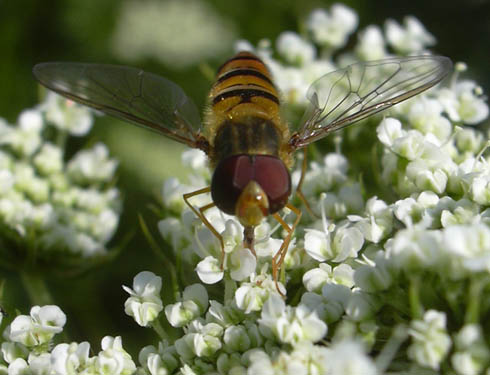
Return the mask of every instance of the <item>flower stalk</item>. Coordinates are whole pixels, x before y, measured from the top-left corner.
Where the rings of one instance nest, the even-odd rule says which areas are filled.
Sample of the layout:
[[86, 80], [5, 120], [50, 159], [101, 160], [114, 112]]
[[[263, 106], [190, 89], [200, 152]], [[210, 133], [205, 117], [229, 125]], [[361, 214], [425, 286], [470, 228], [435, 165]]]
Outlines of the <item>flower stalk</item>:
[[46, 282], [44, 275], [37, 271], [29, 270], [20, 270], [19, 275], [23, 286], [29, 297], [29, 299], [32, 305], [51, 305], [55, 303], [50, 292], [49, 287]]

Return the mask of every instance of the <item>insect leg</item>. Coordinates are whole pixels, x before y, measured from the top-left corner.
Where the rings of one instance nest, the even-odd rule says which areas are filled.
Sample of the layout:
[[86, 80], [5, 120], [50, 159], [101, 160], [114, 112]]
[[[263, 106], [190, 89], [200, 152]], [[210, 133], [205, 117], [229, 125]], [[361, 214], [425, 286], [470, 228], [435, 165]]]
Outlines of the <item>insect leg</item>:
[[294, 223], [290, 227], [276, 212], [273, 216], [281, 225], [288, 233], [281, 246], [272, 259], [272, 273], [276, 288], [280, 294], [284, 296], [284, 295], [279, 288], [278, 283], [278, 272], [284, 261], [291, 239], [292, 235], [300, 220], [302, 215], [302, 211], [288, 203], [286, 207], [292, 211], [296, 216]]
[[222, 253], [221, 260], [221, 268], [223, 268], [225, 252], [224, 251], [224, 243], [223, 239], [221, 235], [208, 220], [203, 213], [210, 208], [214, 207], [215, 205], [214, 203], [210, 203], [204, 206], [197, 209], [195, 206], [190, 203], [189, 199], [195, 196], [208, 193], [211, 191], [210, 187], [205, 187], [207, 188], [200, 189], [193, 192], [184, 194], [183, 198], [185, 202], [189, 207], [203, 223], [213, 234], [218, 240], [220, 244]]
[[315, 214], [312, 209], [303, 193], [301, 189], [301, 187], [304, 181], [305, 173], [306, 175], [307, 163], [307, 149], [305, 146], [303, 149], [303, 156], [301, 172], [300, 180], [299, 181], [296, 189], [296, 193], [310, 215], [314, 218], [318, 218], [318, 215]]
[[251, 226], [249, 227], [245, 227], [244, 230], [244, 239], [243, 244], [244, 242], [244, 247], [249, 249], [256, 258], [256, 253], [254, 248], [255, 240], [254, 232], [254, 228], [255, 227]]

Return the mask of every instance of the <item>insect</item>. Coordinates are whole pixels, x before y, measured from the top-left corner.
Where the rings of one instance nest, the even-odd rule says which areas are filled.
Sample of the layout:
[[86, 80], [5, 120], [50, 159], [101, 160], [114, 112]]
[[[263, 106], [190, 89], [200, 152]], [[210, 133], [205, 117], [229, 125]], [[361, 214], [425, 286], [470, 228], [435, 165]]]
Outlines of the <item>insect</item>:
[[[449, 58], [439, 56], [422, 56], [386, 59], [377, 61], [357, 63], [323, 76], [312, 85], [307, 94], [311, 103], [304, 121], [294, 128], [288, 126], [281, 116], [279, 94], [268, 69], [261, 59], [249, 52], [239, 52], [218, 69], [216, 81], [209, 94], [209, 105], [201, 122], [198, 109], [179, 86], [165, 78], [132, 67], [77, 63], [43, 63], [35, 66], [33, 72], [38, 81], [48, 88], [68, 98], [114, 116], [155, 131], [184, 144], [203, 151], [208, 155], [210, 167], [214, 170], [210, 186], [184, 195], [184, 200], [220, 242], [224, 261], [224, 246], [222, 237], [205, 216], [205, 211], [215, 206], [225, 213], [236, 216], [244, 228], [244, 246], [254, 252], [254, 229], [266, 217], [271, 215], [288, 231], [281, 247], [272, 258], [272, 273], [277, 286], [278, 271], [283, 262], [293, 233], [301, 217], [301, 211], [288, 202], [292, 189], [290, 173], [295, 152], [333, 132], [390, 107], [424, 91], [441, 81], [453, 67]], [[196, 195], [211, 193], [212, 203], [196, 208], [189, 200]], [[292, 225], [287, 224], [278, 213], [285, 206], [296, 215]], [[300, 188], [306, 165], [305, 161], [297, 193], [304, 202]]]

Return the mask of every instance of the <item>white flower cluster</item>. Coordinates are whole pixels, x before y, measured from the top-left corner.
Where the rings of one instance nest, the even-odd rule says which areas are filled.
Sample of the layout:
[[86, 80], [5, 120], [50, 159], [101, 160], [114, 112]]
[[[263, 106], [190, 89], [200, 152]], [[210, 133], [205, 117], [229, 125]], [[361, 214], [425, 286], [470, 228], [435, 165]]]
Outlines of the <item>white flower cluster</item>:
[[[162, 200], [171, 216], [159, 222], [160, 232], [182, 262], [194, 266], [203, 284], [214, 284], [223, 281], [225, 289], [223, 302], [209, 300], [203, 287], [191, 286], [192, 293], [185, 291], [180, 301], [164, 308], [171, 326], [183, 328], [183, 337], [172, 343], [161, 343], [142, 364], [148, 373], [208, 374], [334, 374], [383, 373], [409, 363], [410, 371], [446, 371], [458, 374], [481, 374], [490, 366], [490, 349], [485, 339], [483, 317], [490, 311], [483, 295], [488, 289], [490, 265], [490, 174], [486, 135], [473, 127], [488, 118], [489, 110], [481, 89], [476, 82], [461, 78], [465, 64], [456, 64], [456, 70], [447, 86], [440, 85], [384, 113], [386, 118], [376, 117], [346, 130], [345, 145], [335, 138], [336, 152], [310, 162], [301, 189], [315, 215], [304, 214], [286, 256], [278, 289], [295, 293], [285, 301], [280, 298], [271, 276], [270, 260], [280, 246], [284, 235], [274, 221], [266, 221], [256, 229], [256, 258], [243, 245], [243, 229], [237, 221], [213, 208], [205, 211], [206, 216], [224, 240], [224, 259], [218, 240], [184, 204], [180, 194], [206, 187], [210, 179], [202, 152], [185, 152], [184, 161], [196, 169], [186, 186], [173, 179], [165, 183]], [[358, 22], [357, 15], [347, 7], [337, 4], [326, 10], [315, 10], [306, 21], [307, 35], [287, 31], [277, 38], [275, 53], [270, 41], [261, 41], [256, 48], [246, 41], [237, 42], [237, 50], [253, 50], [267, 63], [282, 94], [285, 106], [295, 111], [308, 105], [307, 90], [313, 80], [352, 61], [428, 53], [427, 48], [435, 44], [435, 39], [415, 17], [407, 17], [402, 25], [389, 19], [383, 29], [373, 24], [358, 32], [354, 50], [339, 53], [354, 33]], [[208, 195], [190, 199], [197, 208], [211, 202]], [[299, 181], [299, 171], [294, 171], [292, 181]], [[376, 359], [370, 352], [374, 347], [379, 355]], [[160, 373], [154, 363], [160, 363]], [[360, 150], [370, 157], [359, 155]]]
[[[162, 339], [140, 350], [138, 368], [121, 346], [120, 338], [104, 337], [100, 354], [89, 357], [89, 343], [59, 344], [50, 350], [53, 336], [61, 331], [66, 318], [56, 306], [34, 307], [30, 317], [16, 317], [5, 331], [0, 372], [11, 374], [42, 374], [235, 375], [330, 374], [447, 373], [460, 375], [489, 374], [490, 360], [486, 318], [490, 312], [488, 293], [490, 282], [490, 172], [486, 136], [473, 126], [488, 118], [488, 106], [477, 83], [459, 78], [465, 67], [459, 63], [448, 87], [437, 87], [390, 110], [384, 119], [377, 116], [346, 130], [343, 142], [335, 140], [336, 152], [309, 163], [302, 189], [312, 212], [304, 214], [290, 245], [276, 286], [270, 264], [286, 234], [272, 219], [255, 228], [255, 256], [243, 246], [243, 228], [236, 219], [213, 208], [204, 210], [206, 217], [223, 239], [224, 255], [217, 237], [185, 205], [181, 194], [208, 186], [210, 177], [204, 155], [196, 150], [185, 152], [183, 160], [195, 170], [185, 185], [174, 179], [165, 182], [161, 196], [168, 216], [159, 222], [159, 231], [174, 252], [175, 268], [169, 269], [170, 283], [145, 270], [134, 278], [124, 310], [141, 326], [151, 326]], [[307, 105], [306, 92], [311, 81], [353, 59], [382, 58], [391, 54], [420, 54], [436, 42], [416, 18], [408, 17], [402, 26], [390, 19], [383, 29], [372, 25], [358, 32], [354, 51], [340, 52], [354, 36], [358, 21], [355, 12], [341, 4], [313, 12], [307, 21], [306, 35], [287, 31], [278, 38], [275, 55], [269, 41], [261, 41], [256, 49], [247, 42], [239, 42], [239, 48], [254, 49], [268, 64], [292, 114]], [[102, 148], [80, 155], [66, 169], [68, 177], [55, 185], [94, 182], [98, 187], [112, 168]], [[11, 172], [14, 159], [38, 154], [40, 137], [28, 130], [25, 142], [17, 135], [6, 137], [10, 153], [2, 164]], [[5, 189], [22, 187], [23, 197], [42, 193], [42, 189], [28, 190], [34, 182], [23, 183], [30, 175], [19, 167], [17, 180]], [[33, 175], [59, 170], [61, 163], [43, 161]], [[27, 113], [26, 127], [43, 128], [39, 115]], [[212, 201], [207, 194], [190, 198], [195, 207], [203, 207]], [[162, 300], [161, 288], [173, 291], [175, 300]], [[40, 160], [49, 160], [54, 151], [47, 147]], [[291, 222], [290, 212], [284, 212], [284, 221]], [[193, 269], [203, 284], [190, 276]], [[64, 195], [60, 202], [73, 202]], [[293, 172], [293, 180], [299, 180], [298, 172]], [[95, 162], [102, 168], [89, 168]], [[164, 329], [172, 325], [171, 335]], [[100, 202], [88, 198], [82, 202]]]
[[53, 340], [54, 336], [61, 333], [66, 322], [66, 316], [58, 306], [49, 305], [47, 306], [34, 306], [30, 312], [30, 316], [24, 315], [18, 315], [5, 329], [3, 334], [4, 340], [1, 345], [0, 373], [8, 375], [73, 375], [77, 374], [90, 375], [130, 375], [135, 372], [136, 366], [129, 355], [122, 346], [121, 337], [113, 337], [107, 336], [102, 339], [101, 346], [102, 350], [96, 356], [91, 356], [89, 342], [75, 343], [62, 343], [53, 347]]
[[[247, 374], [267, 373], [271, 373], [282, 368], [296, 368], [305, 374], [314, 373], [321, 374], [327, 368], [333, 371], [343, 368], [349, 368], [348, 362], [347, 347], [354, 349], [356, 357], [360, 362], [351, 370], [353, 374], [364, 366], [373, 374], [374, 364], [366, 355], [362, 346], [354, 341], [341, 342], [330, 350], [314, 344], [325, 337], [328, 325], [319, 317], [314, 309], [302, 303], [295, 307], [287, 306], [275, 289], [260, 307], [247, 312], [232, 300], [224, 305], [216, 300], [209, 301], [206, 289], [200, 284], [195, 284], [186, 288], [182, 296], [182, 301], [165, 306], [165, 314], [169, 323], [174, 327], [182, 327], [184, 334], [171, 345], [166, 340], [159, 342], [158, 349], [153, 346], [144, 347], [139, 353], [139, 360], [147, 374], [153, 375], [178, 373], [185, 374]], [[127, 313], [134, 316], [137, 323], [140, 314], [148, 311], [141, 303], [135, 301], [134, 292], [128, 288], [124, 288], [132, 295], [126, 302]], [[153, 274], [145, 271], [135, 276], [135, 282], [145, 280], [139, 284], [139, 289], [148, 290], [160, 279]], [[294, 349], [291, 353], [280, 350], [280, 345], [293, 345]], [[343, 357], [336, 360], [333, 365], [329, 364], [338, 352], [344, 352]], [[287, 363], [290, 358], [301, 363], [302, 368], [297, 368], [298, 363]], [[157, 318], [152, 311], [147, 314], [148, 320]], [[153, 303], [159, 298], [158, 293], [153, 293]], [[135, 308], [141, 312], [137, 315], [133, 313]], [[270, 356], [277, 357], [273, 362]], [[128, 311], [129, 304], [134, 307]]]
[[[64, 161], [64, 140], [68, 134], [75, 135], [84, 135], [89, 131], [92, 123], [92, 116], [88, 109], [49, 92], [45, 101], [36, 108], [21, 112], [16, 125], [11, 125], [0, 118], [0, 221], [5, 230], [11, 231], [5, 235], [25, 245], [23, 251], [34, 246], [48, 251], [46, 256], [54, 251], [75, 254], [84, 257], [104, 254], [106, 250], [105, 246], [114, 233], [117, 227], [121, 202], [118, 189], [109, 186], [113, 179], [117, 162], [109, 157], [106, 146], [99, 143], [92, 148], [78, 152], [68, 162]], [[47, 133], [55, 131], [47, 125], [54, 125], [57, 129], [57, 143], [51, 143]], [[7, 246], [14, 250], [16, 246]]]

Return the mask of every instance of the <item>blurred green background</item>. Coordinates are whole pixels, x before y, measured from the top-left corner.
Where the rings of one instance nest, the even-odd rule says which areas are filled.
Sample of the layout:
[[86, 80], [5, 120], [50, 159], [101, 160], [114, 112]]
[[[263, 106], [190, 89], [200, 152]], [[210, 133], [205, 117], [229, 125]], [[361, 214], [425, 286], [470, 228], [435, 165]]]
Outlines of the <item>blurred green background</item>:
[[[31, 74], [34, 63], [56, 60], [134, 65], [167, 77], [181, 85], [200, 107], [204, 106], [211, 82], [203, 72], [209, 67], [214, 69], [232, 54], [232, 41], [243, 38], [255, 43], [264, 37], [273, 40], [284, 30], [298, 30], [306, 15], [314, 8], [331, 6], [334, 2], [311, 0], [175, 0], [171, 1], [141, 0], [49, 0], [0, 0], [0, 116], [13, 123], [21, 110], [34, 106], [39, 101], [39, 89]], [[170, 176], [185, 177], [185, 172], [180, 163], [182, 146], [135, 127], [105, 117], [98, 119], [89, 139], [73, 140], [68, 145], [74, 150], [93, 140], [101, 140], [108, 145], [113, 156], [120, 160], [118, 184], [126, 199], [119, 230], [112, 243], [116, 246], [126, 233], [135, 230], [137, 234], [114, 263], [101, 267], [82, 277], [66, 280], [48, 279], [56, 303], [68, 314], [67, 333], [71, 340], [91, 342], [97, 352], [100, 340], [105, 335], [122, 335], [124, 344], [134, 356], [141, 346], [156, 342], [156, 338], [150, 330], [138, 327], [131, 318], [125, 315], [123, 305], [127, 295], [121, 288], [122, 284], [130, 286], [134, 275], [141, 270], [150, 270], [163, 277], [163, 289], [168, 281], [166, 271], [155, 259], [141, 233], [137, 219], [138, 214], [142, 214], [152, 231], [160, 241], [156, 230], [157, 218], [148, 210], [148, 205], [156, 202], [164, 179]], [[470, 68], [468, 75], [478, 81], [488, 94], [490, 87], [489, 51], [490, 41], [490, 2], [483, 0], [449, 1], [414, 0], [399, 2], [388, 0], [359, 0], [343, 2], [359, 14], [360, 30], [370, 24], [382, 25], [388, 17], [401, 22], [406, 15], [415, 15], [437, 39], [436, 52], [467, 63]], [[5, 303], [19, 308], [26, 314], [30, 303], [16, 274], [3, 274], [7, 281]]]

